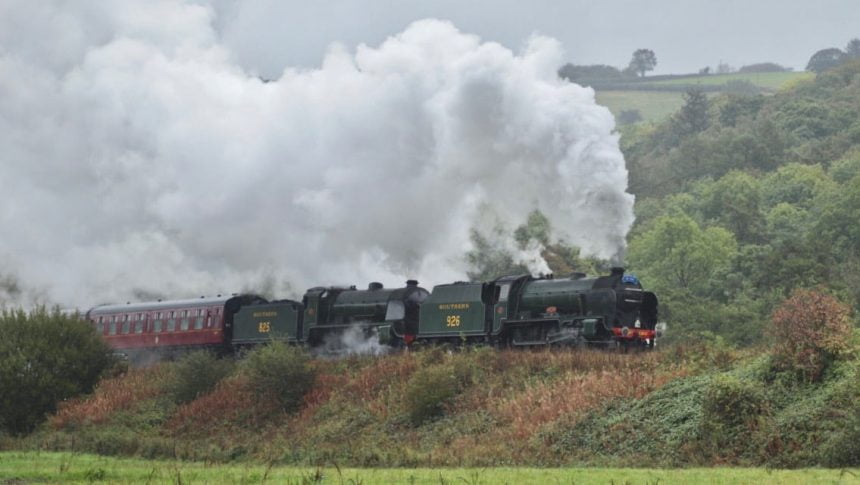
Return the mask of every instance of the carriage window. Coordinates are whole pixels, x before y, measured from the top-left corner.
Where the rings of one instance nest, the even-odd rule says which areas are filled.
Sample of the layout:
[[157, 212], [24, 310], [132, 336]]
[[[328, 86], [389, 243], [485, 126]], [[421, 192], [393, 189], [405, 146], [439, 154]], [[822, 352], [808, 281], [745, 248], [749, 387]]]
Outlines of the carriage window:
[[[183, 316], [183, 317], [180, 322], [180, 326], [182, 331], [190, 329], [189, 328], [189, 320], [187, 316]], [[182, 313], [186, 313], [188, 312], [184, 312]]]
[[128, 334], [130, 329], [130, 327], [128, 319], [128, 315], [125, 315], [125, 318], [123, 319], [122, 328], [121, 332], [124, 334]]
[[203, 328], [204, 323], [204, 319], [201, 315], [200, 317], [200, 312], [198, 309], [198, 316], [195, 318], [194, 323], [194, 328], [195, 330], [199, 330]]
[[135, 334], [139, 334], [143, 333], [144, 327], [144, 323], [142, 320], [138, 320], [135, 324]]
[[153, 321], [153, 332], [158, 333], [162, 332], [163, 328], [162, 321], [163, 320], [157, 319]]
[[97, 324], [96, 325], [96, 329], [97, 333], [102, 334], [104, 333], [104, 325], [100, 318]]
[[174, 317], [173, 319], [173, 312], [171, 312], [171, 318], [168, 318], [166, 327], [166, 331], [171, 332], [175, 331], [176, 329], [176, 321]]
[[109, 335], [116, 335], [117, 331], [117, 325], [115, 321], [111, 321], [109, 327]]

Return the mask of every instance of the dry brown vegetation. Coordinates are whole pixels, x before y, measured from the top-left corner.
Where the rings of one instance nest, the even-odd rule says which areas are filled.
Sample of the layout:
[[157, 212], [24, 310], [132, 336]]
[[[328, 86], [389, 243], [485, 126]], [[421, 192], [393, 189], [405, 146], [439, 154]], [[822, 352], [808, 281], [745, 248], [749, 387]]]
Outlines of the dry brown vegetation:
[[[305, 394], [302, 407], [295, 413], [284, 412], [273, 400], [259, 397], [241, 372], [220, 382], [214, 390], [186, 404], [171, 407], [154, 404], [148, 408], [163, 409], [159, 425], [143, 432], [155, 439], [187, 442], [185, 447], [172, 446], [173, 452], [193, 447], [195, 457], [217, 448], [224, 452], [215, 459], [249, 455], [268, 460], [353, 463], [363, 465], [382, 463], [397, 465], [525, 462], [540, 454], [548, 461], [559, 461], [543, 452], [539, 432], [553, 426], [572, 426], [589, 411], [615, 399], [640, 397], [687, 371], [665, 363], [660, 353], [624, 355], [592, 351], [497, 351], [489, 349], [466, 349], [452, 353], [438, 348], [380, 358], [358, 357], [332, 361], [318, 360], [312, 363], [316, 377], [312, 389]], [[102, 383], [93, 396], [67, 403], [51, 421], [53, 429], [72, 431], [84, 425], [93, 427], [109, 423], [112, 415], [132, 409], [148, 400], [165, 400], [160, 384], [169, 380], [169, 364], [131, 372]], [[416, 423], [409, 420], [411, 403], [435, 399], [420, 379], [428, 369], [451, 377], [443, 382], [452, 387], [437, 404], [442, 411]]]
[[157, 366], [150, 368], [136, 370], [101, 381], [92, 395], [81, 397], [61, 403], [57, 413], [49, 419], [49, 425], [55, 429], [60, 429], [87, 424], [99, 424], [108, 421], [114, 413], [131, 408], [135, 403], [160, 396], [164, 392], [162, 384], [168, 372], [165, 367]]

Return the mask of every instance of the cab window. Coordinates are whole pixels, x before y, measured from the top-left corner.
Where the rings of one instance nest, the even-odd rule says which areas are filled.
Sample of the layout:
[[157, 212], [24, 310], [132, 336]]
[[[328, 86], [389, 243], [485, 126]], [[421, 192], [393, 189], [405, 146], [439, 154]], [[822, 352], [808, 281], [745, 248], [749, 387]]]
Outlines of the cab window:
[[500, 287], [500, 291], [498, 300], [501, 301], [507, 301], [510, 289], [511, 284], [505, 284]]
[[402, 320], [405, 316], [405, 307], [402, 301], [390, 301], [388, 304], [385, 320], [387, 321]]

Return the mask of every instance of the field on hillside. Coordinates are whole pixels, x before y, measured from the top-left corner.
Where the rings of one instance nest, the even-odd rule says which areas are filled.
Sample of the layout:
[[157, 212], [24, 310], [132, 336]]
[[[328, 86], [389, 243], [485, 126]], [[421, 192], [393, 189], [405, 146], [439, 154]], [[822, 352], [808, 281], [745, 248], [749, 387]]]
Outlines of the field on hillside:
[[124, 482], [157, 483], [262, 483], [311, 484], [316, 483], [349, 484], [403, 483], [412, 484], [542, 484], [551, 483], [592, 484], [621, 483], [625, 484], [688, 483], [726, 484], [730, 483], [799, 484], [822, 482], [837, 484], [860, 483], [860, 470], [803, 469], [799, 470], [773, 470], [758, 468], [697, 468], [672, 470], [620, 468], [411, 468], [389, 469], [381, 468], [289, 467], [258, 465], [217, 465], [204, 463], [157, 460], [124, 459], [63, 453], [31, 453], [0, 452], [0, 481], [17, 483], [29, 481], [63, 483]]
[[[638, 110], [644, 121], [660, 121], [674, 113], [684, 104], [683, 93], [691, 85], [699, 85], [712, 87], [724, 85], [733, 81], [747, 81], [769, 92], [773, 92], [800, 81], [814, 78], [814, 72], [769, 72], [765, 73], [740, 73], [720, 74], [649, 81], [647, 78], [626, 84], [626, 89], [601, 89], [596, 87], [596, 103], [606, 106], [617, 117], [623, 110]], [[670, 89], [676, 85], [679, 90], [657, 91], [648, 88], [655, 86]]]
[[698, 84], [714, 86], [715, 85], [722, 85], [734, 81], [746, 81], [765, 89], [770, 90], [777, 90], [785, 86], [789, 83], [814, 78], [815, 74], [811, 72], [789, 72], [740, 73], [718, 74], [685, 78], [662, 80], [651, 82], [643, 79], [642, 84], [665, 85], [681, 85]]
[[605, 106], [617, 117], [623, 110], [638, 110], [644, 121], [657, 121], [667, 118], [680, 109], [684, 102], [682, 92], [636, 91], [607, 91], [596, 91], [596, 100], [598, 104]]

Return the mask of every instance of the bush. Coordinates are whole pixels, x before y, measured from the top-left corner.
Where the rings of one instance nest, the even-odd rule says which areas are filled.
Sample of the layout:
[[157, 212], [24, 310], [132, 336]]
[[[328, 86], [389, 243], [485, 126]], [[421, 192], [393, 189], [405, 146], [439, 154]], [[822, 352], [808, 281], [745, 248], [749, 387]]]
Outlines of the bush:
[[762, 390], [750, 381], [742, 380], [730, 375], [722, 375], [713, 379], [706, 389], [702, 402], [702, 419], [700, 429], [700, 437], [706, 450], [728, 459], [734, 459], [739, 455], [748, 454], [757, 447], [749, 445], [755, 441], [756, 432], [766, 429], [766, 422], [762, 419], [770, 415], [770, 404]]
[[724, 427], [734, 427], [749, 424], [760, 416], [767, 413], [768, 409], [767, 401], [763, 393], [753, 382], [741, 380], [735, 377], [727, 375], [715, 377], [706, 390], [703, 402], [703, 422], [707, 425], [714, 425]]
[[795, 370], [809, 381], [818, 381], [829, 363], [835, 358], [850, 350], [852, 332], [850, 320], [850, 309], [835, 298], [819, 291], [809, 290], [797, 290], [779, 306], [772, 316], [772, 334], [775, 341], [774, 357], [776, 365], [784, 369]]
[[448, 366], [433, 366], [421, 369], [414, 373], [407, 383], [404, 399], [407, 413], [412, 424], [417, 426], [433, 418], [441, 415], [444, 411], [444, 405], [457, 395], [460, 385], [453, 369]]
[[189, 402], [213, 390], [218, 383], [232, 372], [234, 366], [231, 360], [219, 359], [210, 351], [196, 351], [186, 355], [173, 365], [173, 372], [166, 382], [165, 389], [166, 393], [174, 403], [181, 404]]
[[23, 310], [3, 311], [0, 315], [0, 381], [0, 428], [15, 434], [29, 433], [50, 413], [56, 410], [57, 403], [83, 393], [90, 392], [103, 374], [117, 362], [110, 349], [89, 324], [75, 316], [65, 315], [56, 310], [51, 311], [41, 308], [26, 314]]
[[783, 72], [790, 71], [790, 69], [773, 62], [763, 62], [742, 66], [737, 72], [744, 73], [776, 72]]
[[851, 416], [845, 426], [839, 431], [831, 435], [830, 439], [826, 442], [822, 448], [822, 465], [830, 467], [856, 467], [860, 466], [860, 405], [855, 404], [853, 409], [849, 410]]
[[301, 406], [305, 393], [311, 389], [315, 378], [315, 373], [310, 364], [310, 359], [307, 353], [301, 348], [290, 346], [281, 342], [272, 342], [249, 353], [242, 363], [242, 369], [245, 374], [254, 393], [261, 397], [269, 397], [275, 399], [284, 410], [290, 412], [297, 410]]
[[742, 95], [753, 95], [760, 94], [763, 90], [762, 88], [747, 80], [729, 80], [724, 85], [724, 92]]
[[619, 114], [617, 118], [619, 124], [623, 125], [627, 125], [636, 123], [642, 121], [643, 118], [639, 110], [635, 109], [631, 109], [627, 110], [622, 110]]

